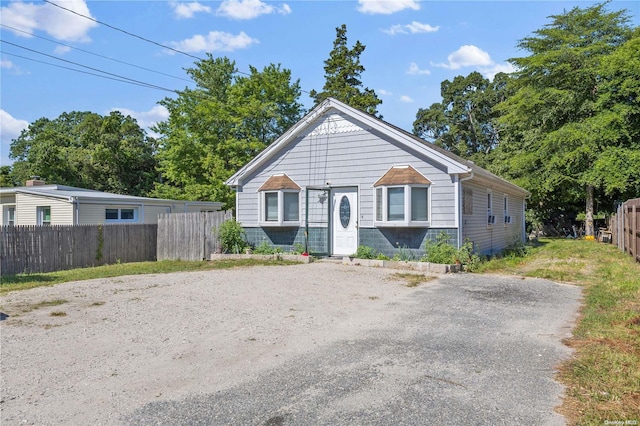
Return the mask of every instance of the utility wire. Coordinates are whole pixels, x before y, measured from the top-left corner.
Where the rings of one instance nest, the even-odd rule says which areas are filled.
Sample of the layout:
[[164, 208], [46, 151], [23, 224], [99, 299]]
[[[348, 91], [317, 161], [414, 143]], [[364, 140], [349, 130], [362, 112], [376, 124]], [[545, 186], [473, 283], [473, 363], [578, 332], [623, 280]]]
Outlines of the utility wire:
[[181, 54], [198, 60], [204, 59], [162, 44], [127, 31], [119, 28], [98, 20], [89, 16], [84, 15], [72, 10], [52, 2], [48, 0], [42, 0], [46, 3], [56, 7], [67, 11], [76, 15], [108, 27], [114, 30], [121, 32], [125, 34], [139, 39], [153, 44], [158, 46]]
[[13, 31], [23, 33], [28, 35], [34, 37], [48, 41], [55, 44], [71, 48], [82, 52], [113, 61], [133, 67], [158, 74], [189, 82], [192, 82], [192, 80], [172, 75], [155, 70], [147, 68], [133, 64], [110, 57], [86, 50], [73, 46], [68, 45], [54, 40], [25, 31], [19, 29], [5, 24], [0, 23], [0, 26], [7, 28]]
[[35, 62], [51, 66], [69, 70], [89, 75], [107, 79], [139, 86], [149, 88], [157, 89], [147, 84], [141, 84], [131, 81], [123, 79], [112, 77], [106, 75], [94, 73], [73, 68], [61, 65], [39, 60], [32, 58], [27, 57], [13, 53], [3, 51], [3, 55], [8, 55]]
[[171, 92], [175, 92], [175, 90], [155, 85], [138, 80], [133, 79], [91, 67], [74, 62], [51, 55], [32, 49], [4, 40], [0, 40], [0, 42], [4, 43], [38, 54], [52, 58], [56, 60], [68, 63], [85, 68], [108, 75], [136, 83], [140, 85], [144, 85], [149, 87]]

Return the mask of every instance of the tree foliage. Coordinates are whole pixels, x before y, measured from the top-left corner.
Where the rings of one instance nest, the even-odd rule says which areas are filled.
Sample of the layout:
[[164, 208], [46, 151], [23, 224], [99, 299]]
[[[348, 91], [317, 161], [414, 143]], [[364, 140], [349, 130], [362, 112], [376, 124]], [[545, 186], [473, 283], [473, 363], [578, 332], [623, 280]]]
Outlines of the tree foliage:
[[593, 206], [594, 191], [603, 204], [612, 206], [612, 198], [638, 195], [638, 152], [640, 148], [640, 115], [638, 81], [640, 77], [638, 29], [629, 28], [627, 11], [608, 12], [604, 3], [586, 8], [575, 8], [568, 12], [551, 17], [552, 22], [520, 41], [519, 47], [531, 53], [527, 57], [510, 59], [518, 70], [515, 74], [515, 93], [499, 106], [502, 139], [497, 154], [496, 170], [514, 179], [532, 192], [533, 207], [546, 217], [566, 209], [567, 205], [587, 199], [587, 222]]
[[259, 71], [254, 67], [250, 67], [250, 75], [236, 75], [235, 63], [226, 58], [215, 58], [209, 54], [207, 58], [197, 62], [194, 67], [186, 70], [197, 86], [193, 89], [186, 88], [178, 93], [177, 98], [166, 98], [159, 103], [169, 110], [170, 115], [167, 121], [159, 123], [154, 130], [160, 134], [158, 155], [163, 181], [157, 185], [153, 195], [166, 198], [221, 201], [229, 208], [234, 207], [234, 194], [223, 182], [265, 148], [287, 129], [297, 122], [304, 112], [299, 100], [300, 92], [299, 81], [291, 82], [291, 71], [272, 64]]
[[373, 115], [378, 115], [377, 107], [383, 102], [377, 96], [373, 89], [364, 88], [361, 79], [361, 74], [366, 70], [359, 60], [366, 47], [358, 40], [350, 50], [347, 45], [347, 28], [345, 24], [336, 28], [336, 38], [328, 59], [324, 61], [325, 83], [321, 92], [313, 90], [309, 93], [316, 106], [330, 96], [355, 108]]
[[442, 102], [433, 104], [428, 108], [419, 110], [416, 116], [413, 131], [416, 135], [426, 139], [460, 156], [471, 159], [482, 166], [486, 164], [485, 158], [497, 145], [499, 141], [499, 133], [495, 121], [497, 115], [493, 108], [508, 96], [507, 84], [509, 77], [503, 73], [498, 73], [492, 81], [483, 77], [479, 72], [473, 72], [467, 76], [457, 76], [452, 81], [446, 80], [441, 83], [441, 90]]
[[117, 110], [105, 116], [90, 112], [76, 112], [64, 113], [55, 119], [41, 118], [32, 123], [11, 143], [10, 158], [15, 160], [11, 173], [12, 179], [22, 184], [32, 176], [36, 175], [48, 182], [128, 195], [146, 195], [153, 187], [153, 183], [157, 178], [156, 165], [154, 157], [154, 139], [147, 136], [132, 117], [124, 115]]

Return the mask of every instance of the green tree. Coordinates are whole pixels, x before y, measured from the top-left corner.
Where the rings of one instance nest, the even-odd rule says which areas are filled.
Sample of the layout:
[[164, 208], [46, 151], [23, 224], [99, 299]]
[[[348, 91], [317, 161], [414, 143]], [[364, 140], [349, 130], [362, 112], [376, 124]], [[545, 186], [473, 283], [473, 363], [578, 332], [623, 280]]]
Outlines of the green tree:
[[378, 115], [377, 106], [382, 103], [373, 89], [364, 88], [361, 79], [361, 74], [366, 70], [359, 60], [366, 47], [358, 40], [351, 50], [347, 46], [347, 28], [345, 24], [336, 28], [336, 38], [333, 44], [333, 48], [325, 62], [325, 83], [322, 92], [313, 90], [309, 93], [316, 106], [330, 96], [355, 108], [373, 115]]
[[495, 121], [497, 114], [494, 110], [495, 105], [507, 98], [508, 93], [507, 84], [509, 78], [507, 74], [501, 73], [497, 74], [492, 81], [483, 77], [479, 72], [473, 72], [467, 76], [457, 76], [452, 81], [446, 80], [441, 83], [441, 90], [442, 102], [432, 104], [428, 109], [420, 109], [416, 115], [413, 131], [416, 135], [431, 141], [440, 146], [454, 153], [484, 166], [488, 155], [497, 145], [499, 140], [499, 133]]
[[17, 186], [12, 174], [12, 167], [10, 166], [0, 166], [0, 187], [12, 187]]
[[116, 111], [104, 116], [90, 112], [74, 112], [64, 113], [55, 119], [41, 118], [30, 124], [11, 144], [10, 157], [15, 160], [11, 172], [14, 180], [23, 183], [32, 176], [36, 175], [48, 182], [128, 195], [147, 195], [158, 176], [154, 156], [154, 139], [148, 137], [133, 118]]
[[165, 98], [161, 103], [170, 111], [169, 119], [157, 125], [155, 129], [161, 136], [158, 148], [158, 155], [163, 182], [156, 185], [154, 195], [166, 198], [223, 201], [228, 209], [234, 206], [234, 194], [223, 182], [270, 144], [285, 131], [299, 120], [304, 111], [299, 101], [300, 93], [299, 81], [291, 82], [291, 71], [272, 64], [260, 71], [251, 66], [249, 75], [236, 75], [235, 63], [226, 58], [214, 58], [210, 53], [206, 59], [196, 62], [195, 67], [186, 70], [197, 86], [193, 89], [183, 89], [176, 98]]
[[[575, 8], [560, 15], [551, 16], [551, 22], [519, 42], [518, 47], [529, 52], [529, 56], [509, 60], [519, 69], [515, 74], [515, 94], [497, 107], [501, 113], [502, 139], [497, 154], [496, 169], [513, 178], [532, 192], [533, 206], [543, 216], [550, 216], [583, 198], [586, 208], [586, 235], [594, 235], [593, 214], [596, 191], [628, 193], [634, 179], [624, 173], [612, 180], [607, 174], [616, 172], [609, 167], [618, 167], [634, 159], [640, 146], [638, 136], [638, 66], [637, 33], [628, 24], [629, 18], [625, 10], [608, 12], [604, 3], [586, 8]], [[601, 204], [613, 204], [601, 197]]]

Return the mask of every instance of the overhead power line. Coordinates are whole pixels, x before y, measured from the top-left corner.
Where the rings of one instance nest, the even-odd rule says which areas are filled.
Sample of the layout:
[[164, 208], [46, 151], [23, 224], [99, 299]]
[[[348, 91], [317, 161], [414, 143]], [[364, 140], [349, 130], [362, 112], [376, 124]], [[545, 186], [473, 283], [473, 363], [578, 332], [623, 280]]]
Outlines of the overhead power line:
[[46, 3], [56, 7], [67, 11], [76, 15], [92, 21], [128, 35], [153, 44], [158, 46], [181, 54], [198, 60], [204, 59], [165, 45], [127, 31], [98, 20], [89, 16], [84, 15], [72, 10], [57, 4], [48, 0], [42, 0]]
[[39, 60], [32, 58], [27, 57], [13, 53], [3, 51], [3, 55], [8, 55], [35, 62], [72, 71], [98, 77], [116, 81], [135, 85], [143, 87], [152, 88], [158, 90], [162, 90], [151, 86], [147, 84], [142, 84], [127, 80], [106, 75], [94, 73], [82, 70], [61, 65]]
[[0, 26], [7, 28], [13, 31], [18, 32], [53, 43], [59, 45], [66, 47], [99, 57], [123, 64], [143, 70], [151, 72], [173, 78], [189, 82], [193, 81], [182, 77], [176, 76], [130, 63], [97, 53], [73, 46], [68, 45], [55, 40], [50, 39], [30, 32], [21, 30], [17, 28], [4, 24], [0, 23]]
[[56, 60], [68, 63], [84, 68], [118, 78], [130, 81], [145, 86], [175, 93], [175, 90], [133, 79], [123, 76], [105, 71], [92, 67], [80, 64], [79, 63], [67, 60], [32, 49], [4, 40], [0, 40], [0, 42], [22, 49], [41, 55], [52, 58]]

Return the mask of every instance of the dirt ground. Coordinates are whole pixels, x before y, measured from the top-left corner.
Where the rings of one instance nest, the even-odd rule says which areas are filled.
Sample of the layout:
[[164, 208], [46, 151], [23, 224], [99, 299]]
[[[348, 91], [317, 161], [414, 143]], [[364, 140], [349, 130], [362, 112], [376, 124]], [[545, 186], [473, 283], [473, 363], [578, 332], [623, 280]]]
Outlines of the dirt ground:
[[[501, 281], [494, 277], [443, 277], [411, 288], [391, 270], [319, 263], [304, 265], [257, 267], [211, 271], [122, 277], [69, 283], [10, 293], [2, 297], [0, 422], [3, 426], [23, 424], [79, 425], [120, 424], [268, 424], [274, 418], [287, 424], [389, 424], [414, 424], [425, 416], [462, 416], [459, 420], [504, 422], [513, 411], [535, 423], [562, 424], [553, 412], [562, 388], [553, 381], [554, 365], [570, 351], [559, 342], [567, 336], [578, 306], [579, 290], [540, 281]], [[216, 421], [222, 410], [228, 410], [224, 421]], [[193, 401], [176, 408], [183, 401]]]
[[116, 421], [121, 414], [156, 399], [176, 399], [190, 394], [211, 392], [228, 387], [259, 371], [284, 362], [294, 356], [353, 333], [385, 315], [380, 307], [411, 294], [415, 289], [407, 288], [401, 280], [387, 278], [393, 271], [368, 268], [353, 268], [319, 263], [279, 268], [276, 275], [271, 267], [111, 278], [64, 284], [7, 294], [2, 301], [2, 312], [9, 316], [1, 323], [2, 385], [1, 424], [104, 424]]

